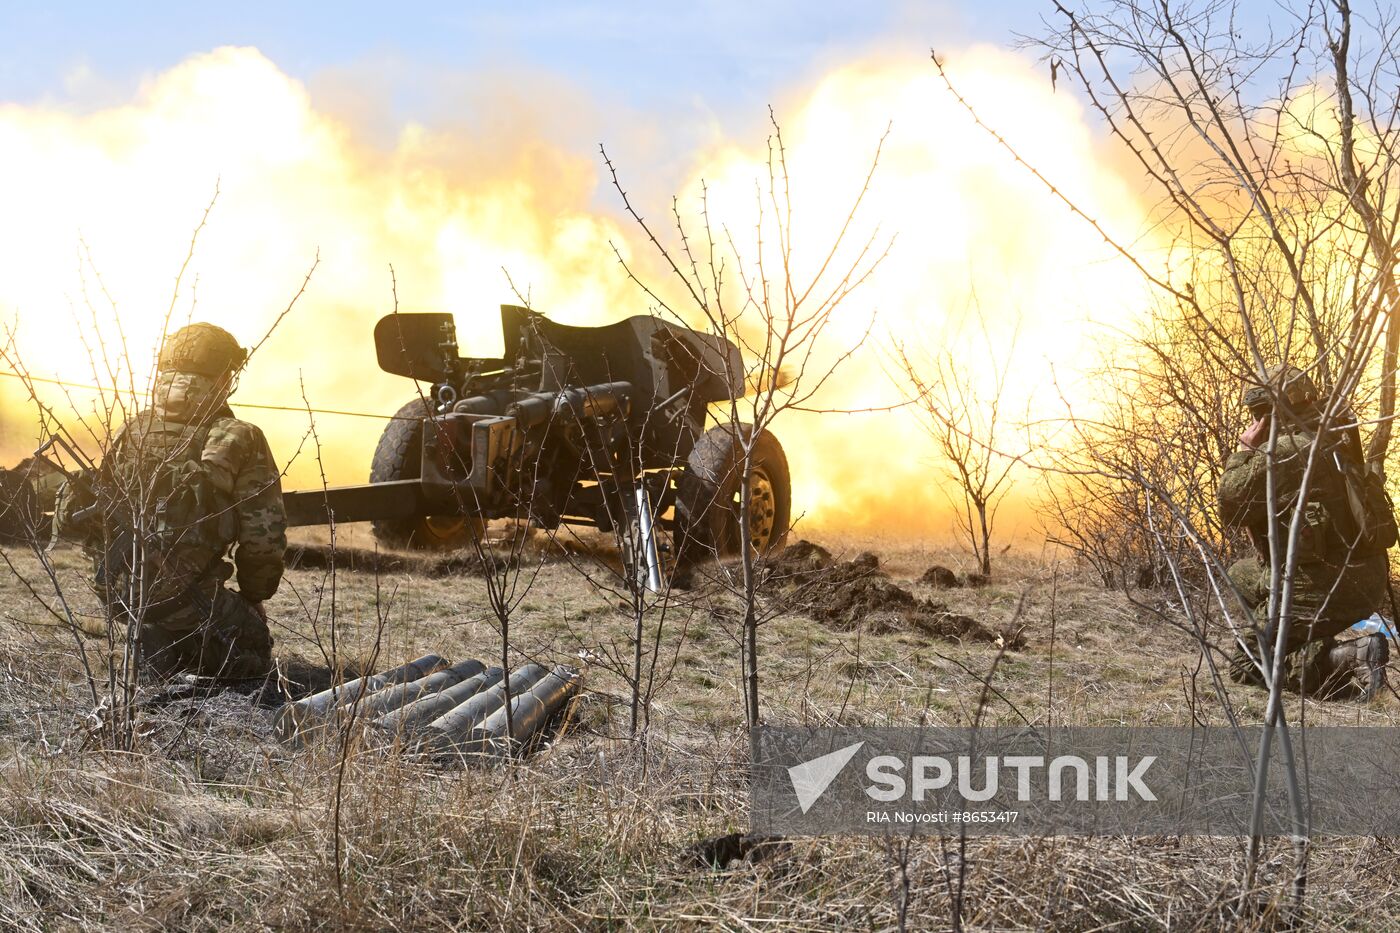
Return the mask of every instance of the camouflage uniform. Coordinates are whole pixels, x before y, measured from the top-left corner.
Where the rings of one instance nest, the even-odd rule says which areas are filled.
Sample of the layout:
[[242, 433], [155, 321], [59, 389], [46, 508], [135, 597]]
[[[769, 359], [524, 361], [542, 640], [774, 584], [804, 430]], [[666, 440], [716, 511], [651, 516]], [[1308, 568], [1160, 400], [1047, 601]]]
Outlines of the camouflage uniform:
[[0, 469], [0, 541], [28, 544], [46, 539], [49, 535], [46, 514], [53, 509], [56, 492], [62, 485], [65, 474], [42, 459], [27, 458], [12, 469]]
[[[142, 666], [160, 676], [186, 672], [237, 679], [262, 676], [270, 669], [272, 639], [259, 605], [276, 593], [283, 573], [286, 521], [278, 469], [261, 429], [234, 417], [226, 403], [233, 372], [218, 372], [196, 353], [181, 353], [179, 339], [193, 329], [197, 338], [238, 349], [231, 336], [208, 325], [193, 325], [168, 338], [150, 409], [138, 413], [122, 429], [101, 469], [127, 502], [120, 506], [143, 529], [140, 537], [142, 574], [131, 573], [125, 554], [113, 558], [110, 540], [99, 562], [99, 587], [110, 610], [116, 615], [139, 616]], [[157, 492], [140, 492], [160, 470], [174, 474], [183, 512], [177, 520], [160, 520], [160, 508], [176, 509]], [[109, 516], [107, 534], [122, 524]], [[223, 585], [236, 575], [237, 593]]]
[[[1389, 566], [1383, 550], [1348, 545], [1350, 515], [1344, 479], [1334, 465], [1334, 455], [1346, 441], [1339, 436], [1335, 443], [1329, 440], [1318, 452], [1308, 492], [1294, 578], [1285, 683], [1290, 689], [1314, 692], [1336, 688], [1347, 668], [1335, 637], [1379, 609], [1386, 593]], [[1232, 564], [1227, 573], [1259, 623], [1266, 613], [1270, 591], [1269, 520], [1267, 501], [1267, 456], [1263, 450], [1239, 450], [1229, 456], [1218, 488], [1222, 520], [1229, 526], [1247, 529], [1257, 554]], [[1286, 542], [1308, 456], [1317, 433], [1303, 418], [1282, 417], [1274, 454], [1278, 540]], [[1234, 681], [1263, 685], [1262, 675], [1238, 645], [1229, 669]], [[1273, 634], [1263, 631], [1265, 643], [1272, 650]]]

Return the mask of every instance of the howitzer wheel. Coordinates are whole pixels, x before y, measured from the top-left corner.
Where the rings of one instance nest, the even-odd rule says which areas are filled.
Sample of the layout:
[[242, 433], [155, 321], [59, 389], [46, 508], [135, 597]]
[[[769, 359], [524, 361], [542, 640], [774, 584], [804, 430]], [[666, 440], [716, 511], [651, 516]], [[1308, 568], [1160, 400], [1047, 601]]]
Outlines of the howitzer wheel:
[[741, 534], [740, 516], [743, 455], [740, 439], [753, 438], [749, 487], [750, 491], [749, 542], [756, 553], [765, 554], [781, 546], [789, 529], [791, 512], [791, 489], [789, 467], [782, 447], [771, 433], [763, 431], [754, 436], [752, 426], [740, 425], [738, 435], [730, 424], [712, 427], [695, 444], [679, 484], [676, 515], [681, 561], [693, 563], [708, 556], [725, 557], [739, 553]]
[[[402, 406], [384, 429], [374, 455], [369, 479], [371, 483], [421, 478], [421, 465], [423, 419], [433, 414], [431, 404], [419, 397]], [[484, 521], [456, 516], [428, 516], [402, 519], [379, 520], [372, 523], [375, 538], [387, 546], [426, 550], [454, 550], [467, 547], [484, 531]]]

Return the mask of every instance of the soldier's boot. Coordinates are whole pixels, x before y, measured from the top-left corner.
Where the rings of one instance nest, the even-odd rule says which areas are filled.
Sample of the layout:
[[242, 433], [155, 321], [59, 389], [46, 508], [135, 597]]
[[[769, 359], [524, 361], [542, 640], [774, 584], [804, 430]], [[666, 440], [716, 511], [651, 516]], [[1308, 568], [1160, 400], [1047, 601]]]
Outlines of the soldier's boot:
[[227, 663], [225, 676], [232, 680], [252, 680], [265, 678], [272, 671], [270, 644], [264, 648], [237, 647]]
[[182, 666], [182, 671], [210, 684], [233, 683], [262, 678], [271, 670], [271, 640], [266, 623], [253, 606], [238, 594], [221, 587], [214, 592], [212, 600], [199, 607], [192, 607], [191, 614], [197, 613], [197, 632], [193, 651]]
[[208, 628], [204, 655], [200, 669], [200, 674], [225, 681], [246, 681], [264, 678], [272, 669], [271, 654], [272, 640], [266, 621], [253, 605], [239, 595], [222, 589], [216, 596], [215, 617]]
[[264, 678], [272, 670], [271, 655], [271, 640], [264, 627], [262, 633], [232, 630], [223, 626], [206, 638], [200, 661], [196, 669], [201, 677], [218, 682], [238, 682]]
[[1365, 702], [1375, 698], [1386, 683], [1386, 669], [1389, 659], [1389, 647], [1387, 639], [1382, 634], [1373, 634], [1352, 640], [1335, 644], [1326, 653], [1326, 665], [1330, 671], [1323, 683], [1322, 696], [1346, 691], [1349, 686]]

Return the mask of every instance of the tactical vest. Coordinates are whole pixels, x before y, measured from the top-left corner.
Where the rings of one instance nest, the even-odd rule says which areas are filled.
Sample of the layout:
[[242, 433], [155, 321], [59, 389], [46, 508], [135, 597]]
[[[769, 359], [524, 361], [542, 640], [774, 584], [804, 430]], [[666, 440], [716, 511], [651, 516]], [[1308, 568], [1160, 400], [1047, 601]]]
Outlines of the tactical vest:
[[217, 419], [200, 425], [168, 420], [153, 412], [142, 412], [122, 430], [102, 466], [94, 486], [101, 544], [91, 548], [98, 562], [99, 586], [126, 586], [138, 571], [149, 605], [173, 600], [229, 575], [222, 559], [237, 536], [237, 517], [231, 497], [214, 487], [201, 457]]

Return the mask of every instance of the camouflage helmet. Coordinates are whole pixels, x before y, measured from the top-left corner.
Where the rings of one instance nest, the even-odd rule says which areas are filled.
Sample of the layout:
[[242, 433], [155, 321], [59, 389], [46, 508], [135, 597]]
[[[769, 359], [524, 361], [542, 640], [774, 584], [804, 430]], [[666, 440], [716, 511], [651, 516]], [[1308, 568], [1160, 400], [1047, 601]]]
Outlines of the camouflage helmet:
[[183, 327], [166, 337], [159, 354], [158, 371], [190, 373], [216, 378], [237, 372], [247, 360], [247, 353], [230, 333], [219, 327], [206, 323], [196, 323]]
[[1242, 402], [1253, 414], [1262, 415], [1273, 409], [1275, 399], [1281, 396], [1287, 407], [1299, 411], [1312, 407], [1319, 398], [1317, 387], [1308, 374], [1292, 364], [1276, 364], [1266, 368], [1263, 381], [1252, 375], [1245, 380]]

